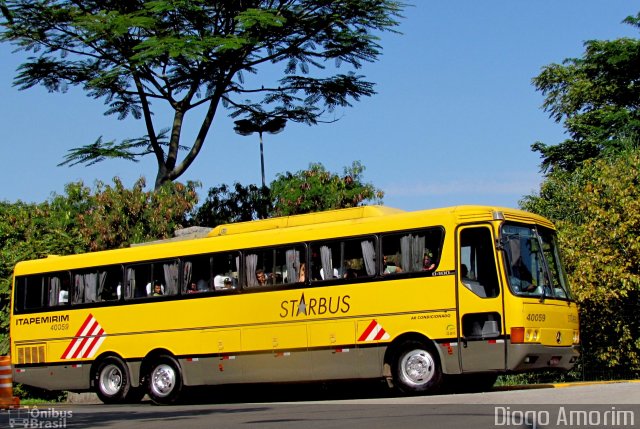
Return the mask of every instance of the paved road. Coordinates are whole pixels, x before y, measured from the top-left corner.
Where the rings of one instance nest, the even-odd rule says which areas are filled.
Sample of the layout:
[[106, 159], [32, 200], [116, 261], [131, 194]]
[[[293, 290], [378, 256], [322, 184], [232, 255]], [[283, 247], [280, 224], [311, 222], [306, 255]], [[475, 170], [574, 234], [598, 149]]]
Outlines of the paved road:
[[359, 429], [402, 428], [513, 428], [596, 427], [640, 427], [640, 383], [615, 383], [592, 385], [573, 385], [569, 387], [513, 390], [496, 390], [484, 393], [414, 397], [392, 397], [372, 385], [356, 386], [358, 390], [347, 384], [318, 390], [307, 387], [264, 387], [240, 388], [226, 395], [226, 400], [221, 400], [222, 390], [197, 391], [192, 404], [162, 407], [145, 402], [133, 406], [82, 405], [44, 406], [16, 412], [0, 414], [0, 427], [26, 427], [41, 427], [151, 429], [180, 428], [255, 428], [274, 429], [303, 428], [307, 429], [344, 428]]

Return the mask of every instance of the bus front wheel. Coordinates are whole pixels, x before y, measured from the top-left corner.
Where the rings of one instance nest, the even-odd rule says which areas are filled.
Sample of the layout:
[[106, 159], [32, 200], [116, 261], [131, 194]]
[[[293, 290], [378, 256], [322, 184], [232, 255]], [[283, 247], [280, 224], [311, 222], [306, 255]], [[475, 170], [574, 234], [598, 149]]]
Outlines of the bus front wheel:
[[419, 341], [410, 340], [412, 341], [406, 341], [399, 346], [393, 362], [393, 379], [395, 387], [402, 393], [407, 394], [424, 394], [437, 392], [441, 385], [443, 377], [441, 368], [438, 356], [434, 350]]
[[183, 387], [182, 377], [179, 364], [175, 359], [169, 356], [163, 355], [153, 360], [148, 380], [148, 393], [150, 398], [155, 404], [166, 405], [175, 403], [178, 399]]
[[95, 373], [95, 380], [96, 392], [100, 400], [104, 403], [109, 404], [122, 403], [126, 401], [131, 388], [130, 376], [126, 364], [120, 358], [113, 356], [106, 358], [100, 362]]

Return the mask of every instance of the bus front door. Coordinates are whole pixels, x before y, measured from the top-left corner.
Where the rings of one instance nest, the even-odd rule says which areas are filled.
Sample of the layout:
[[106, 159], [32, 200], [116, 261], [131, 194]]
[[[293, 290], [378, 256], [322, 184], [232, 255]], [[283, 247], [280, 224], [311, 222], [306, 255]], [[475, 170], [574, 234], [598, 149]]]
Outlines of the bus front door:
[[459, 254], [457, 274], [460, 359], [462, 372], [505, 370], [506, 346], [504, 339], [503, 316], [503, 305], [496, 261], [495, 243], [490, 225], [459, 228], [458, 235]]

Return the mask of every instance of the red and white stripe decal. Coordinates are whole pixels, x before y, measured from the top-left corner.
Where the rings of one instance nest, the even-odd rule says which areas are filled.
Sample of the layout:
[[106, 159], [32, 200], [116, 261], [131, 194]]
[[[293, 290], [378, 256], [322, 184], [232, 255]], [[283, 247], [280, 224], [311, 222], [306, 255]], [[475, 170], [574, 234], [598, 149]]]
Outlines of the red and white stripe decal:
[[390, 336], [384, 329], [376, 320], [372, 320], [365, 330], [361, 335], [358, 340], [358, 341], [362, 342], [369, 341], [386, 340], [390, 338]]
[[105, 331], [91, 313], [86, 319], [65, 351], [62, 355], [61, 359], [68, 359], [89, 358], [93, 357], [106, 337]]

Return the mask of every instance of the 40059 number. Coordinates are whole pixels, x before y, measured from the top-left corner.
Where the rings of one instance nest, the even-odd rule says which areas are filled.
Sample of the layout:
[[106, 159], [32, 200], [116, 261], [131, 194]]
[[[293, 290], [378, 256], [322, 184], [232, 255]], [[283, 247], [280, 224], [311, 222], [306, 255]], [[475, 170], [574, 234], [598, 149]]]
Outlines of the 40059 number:
[[56, 324], [52, 324], [51, 326], [51, 330], [54, 331], [61, 331], [68, 330], [69, 328], [69, 324], [67, 323], [60, 323]]
[[531, 313], [527, 315], [526, 320], [530, 321], [531, 322], [544, 322], [546, 319], [546, 315], [541, 313]]

